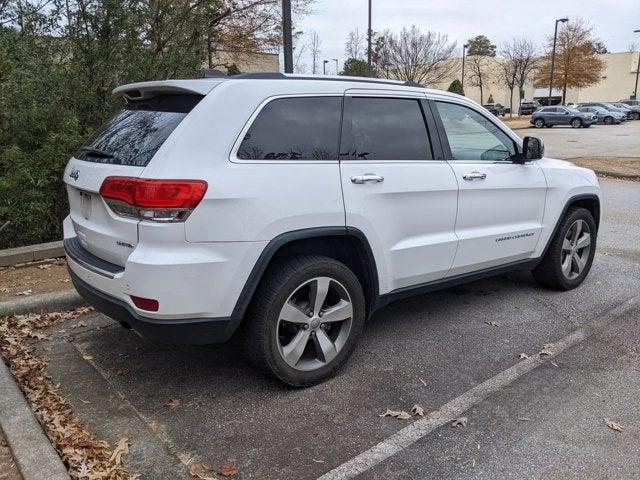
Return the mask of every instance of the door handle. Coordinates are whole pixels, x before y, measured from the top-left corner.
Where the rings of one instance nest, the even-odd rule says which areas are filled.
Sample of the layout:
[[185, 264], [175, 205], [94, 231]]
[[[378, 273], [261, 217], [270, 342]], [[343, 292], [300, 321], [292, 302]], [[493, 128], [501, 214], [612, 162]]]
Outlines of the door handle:
[[478, 180], [482, 180], [486, 178], [486, 174], [484, 173], [476, 172], [472, 172], [463, 175], [463, 179], [469, 181]]
[[367, 174], [352, 176], [350, 181], [355, 184], [378, 183], [383, 182], [385, 177], [371, 173], [365, 173]]

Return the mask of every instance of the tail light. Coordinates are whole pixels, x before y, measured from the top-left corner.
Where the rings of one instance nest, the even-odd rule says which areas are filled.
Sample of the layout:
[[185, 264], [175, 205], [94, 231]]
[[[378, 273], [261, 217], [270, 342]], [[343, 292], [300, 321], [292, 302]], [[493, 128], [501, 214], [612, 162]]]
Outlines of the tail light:
[[100, 194], [109, 206], [117, 215], [159, 222], [180, 222], [185, 220], [202, 199], [207, 189], [207, 182], [200, 180], [167, 180], [141, 179], [133, 177], [113, 177], [105, 178], [100, 189]]

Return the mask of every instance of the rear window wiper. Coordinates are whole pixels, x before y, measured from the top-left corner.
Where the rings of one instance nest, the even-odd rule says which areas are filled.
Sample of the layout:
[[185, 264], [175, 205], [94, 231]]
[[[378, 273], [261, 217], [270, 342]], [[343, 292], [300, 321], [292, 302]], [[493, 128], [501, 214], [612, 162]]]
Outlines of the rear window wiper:
[[86, 146], [78, 148], [78, 152], [80, 152], [90, 156], [100, 158], [114, 158], [114, 155], [111, 154], [102, 150], [95, 148]]

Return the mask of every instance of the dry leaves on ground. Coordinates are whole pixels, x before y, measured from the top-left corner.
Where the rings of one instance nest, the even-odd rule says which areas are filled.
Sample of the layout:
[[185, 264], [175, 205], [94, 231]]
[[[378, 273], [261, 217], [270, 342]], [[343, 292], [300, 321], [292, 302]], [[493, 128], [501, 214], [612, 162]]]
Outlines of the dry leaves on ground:
[[192, 464], [189, 468], [189, 474], [194, 478], [201, 480], [217, 480], [216, 476], [212, 473], [210, 465], [204, 464]]
[[87, 306], [68, 312], [57, 312], [39, 315], [35, 314], [5, 317], [0, 318], [0, 352], [8, 364], [12, 373], [48, 437], [60, 455], [73, 479], [89, 480], [130, 480], [138, 476], [129, 474], [120, 464], [122, 457], [129, 450], [125, 439], [121, 440], [113, 453], [106, 442], [94, 439], [75, 415], [70, 404], [58, 394], [56, 387], [46, 371], [47, 362], [36, 355], [28, 339], [37, 338], [36, 331], [66, 320], [74, 319], [91, 311]]
[[551, 343], [546, 343], [542, 345], [542, 350], [538, 353], [542, 356], [548, 355], [552, 355], [555, 344]]
[[485, 321], [484, 323], [490, 326], [498, 327], [500, 325], [497, 322], [493, 321]]
[[411, 412], [412, 414], [418, 416], [424, 417], [424, 409], [418, 404], [416, 404], [412, 407]]
[[379, 417], [387, 417], [387, 416], [403, 420], [411, 419], [411, 415], [405, 411], [396, 411], [388, 409], [387, 409], [385, 413], [379, 415]]
[[228, 464], [221, 467], [218, 472], [221, 475], [225, 477], [230, 477], [234, 476], [238, 474], [238, 469], [236, 465], [234, 464]]
[[618, 432], [622, 432], [624, 428], [623, 426], [616, 422], [607, 418], [603, 418], [606, 424], [610, 429]]
[[165, 403], [165, 406], [172, 410], [174, 410], [178, 408], [181, 404], [181, 401], [178, 399], [170, 399], [169, 401]]
[[518, 357], [520, 358], [518, 359], [528, 359], [529, 357], [530, 356], [525, 353], [520, 353]]
[[467, 425], [468, 421], [467, 417], [459, 417], [452, 422], [451, 426], [455, 428], [465, 428]]

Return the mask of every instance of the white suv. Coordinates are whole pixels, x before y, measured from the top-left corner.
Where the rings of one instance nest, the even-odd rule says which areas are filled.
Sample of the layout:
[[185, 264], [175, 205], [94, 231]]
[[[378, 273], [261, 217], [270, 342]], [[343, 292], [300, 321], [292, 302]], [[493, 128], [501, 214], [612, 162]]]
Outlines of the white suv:
[[516, 269], [531, 269], [539, 282], [557, 289], [573, 289], [583, 281], [593, 263], [600, 212], [600, 192], [595, 173], [563, 161], [543, 158], [543, 142], [530, 136], [522, 140], [487, 111], [465, 97], [400, 82], [342, 77], [298, 77], [275, 73], [129, 84], [113, 91], [127, 103], [69, 162], [64, 174], [71, 212], [64, 222], [64, 240], [71, 276], [78, 291], [96, 308], [153, 341], [176, 343], [224, 343], [238, 330], [245, 338], [251, 357], [289, 385], [312, 385], [333, 375], [353, 351], [367, 317], [390, 301]]

